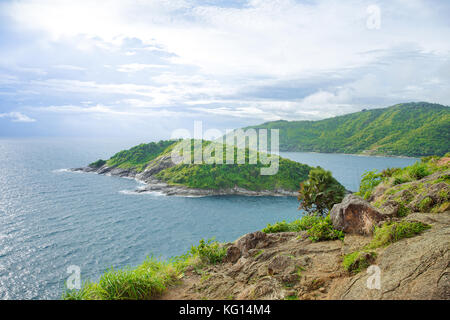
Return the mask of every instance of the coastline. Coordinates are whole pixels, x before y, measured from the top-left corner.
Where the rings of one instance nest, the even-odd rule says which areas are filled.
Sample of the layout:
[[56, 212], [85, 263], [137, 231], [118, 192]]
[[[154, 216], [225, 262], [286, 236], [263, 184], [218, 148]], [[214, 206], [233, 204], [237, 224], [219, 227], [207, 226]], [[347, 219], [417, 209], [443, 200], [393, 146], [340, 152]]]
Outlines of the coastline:
[[290, 153], [288, 152], [297, 153], [301, 153], [322, 154], [329, 154], [346, 155], [364, 157], [371, 157], [386, 158], [390, 158], [411, 159], [415, 159], [420, 160], [421, 157], [426, 157], [424, 156], [408, 156], [396, 155], [378, 154], [358, 153], [348, 153], [330, 152], [326, 152], [306, 151], [301, 151], [297, 150], [293, 151], [280, 150], [279, 152]]
[[265, 190], [257, 191], [249, 190], [235, 186], [234, 188], [224, 189], [201, 189], [191, 188], [181, 185], [170, 185], [163, 181], [154, 178], [152, 174], [145, 171], [138, 174], [136, 171], [118, 168], [108, 167], [106, 165], [99, 168], [84, 167], [68, 169], [69, 172], [89, 173], [93, 173], [110, 176], [115, 176], [128, 179], [132, 179], [144, 185], [132, 192], [137, 194], [146, 193], [160, 193], [167, 196], [198, 197], [236, 195], [261, 197], [265, 196], [282, 197], [298, 197], [298, 191], [293, 191], [281, 189], [273, 190]]

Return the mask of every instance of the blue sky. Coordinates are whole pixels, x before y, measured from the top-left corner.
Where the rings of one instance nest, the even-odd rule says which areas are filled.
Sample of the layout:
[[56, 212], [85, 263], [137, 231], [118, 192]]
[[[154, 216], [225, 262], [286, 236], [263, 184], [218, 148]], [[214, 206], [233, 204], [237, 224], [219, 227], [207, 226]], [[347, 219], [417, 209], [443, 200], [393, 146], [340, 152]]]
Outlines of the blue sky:
[[297, 120], [315, 120], [370, 108], [382, 107], [401, 102], [424, 101], [450, 105], [450, 1], [424, 0], [355, 1], [308, 0], [198, 1], [177, 0], [151, 1], [110, 0], [105, 1], [18, 0], [0, 2], [0, 136], [57, 136], [140, 137], [150, 140], [168, 137], [173, 130], [180, 128], [192, 128], [194, 120], [202, 120], [204, 128], [234, 128], [278, 119]]

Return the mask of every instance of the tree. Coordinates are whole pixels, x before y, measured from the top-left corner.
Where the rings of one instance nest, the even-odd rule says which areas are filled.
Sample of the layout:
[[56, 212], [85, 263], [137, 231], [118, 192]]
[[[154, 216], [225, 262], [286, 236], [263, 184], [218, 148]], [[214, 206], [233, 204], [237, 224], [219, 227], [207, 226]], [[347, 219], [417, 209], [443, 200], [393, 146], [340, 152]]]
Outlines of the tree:
[[303, 209], [310, 215], [316, 214], [324, 216], [330, 211], [334, 204], [341, 202], [345, 195], [345, 189], [332, 175], [330, 171], [325, 170], [320, 167], [312, 169], [309, 173], [308, 180], [302, 183], [301, 182], [298, 199], [300, 202], [299, 209]]

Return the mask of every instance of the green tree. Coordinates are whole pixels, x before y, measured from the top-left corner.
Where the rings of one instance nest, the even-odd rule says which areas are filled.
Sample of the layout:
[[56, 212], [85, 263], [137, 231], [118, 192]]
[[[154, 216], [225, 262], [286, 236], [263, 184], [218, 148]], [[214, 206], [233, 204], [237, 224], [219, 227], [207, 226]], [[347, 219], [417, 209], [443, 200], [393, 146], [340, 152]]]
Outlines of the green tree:
[[300, 203], [299, 209], [305, 210], [309, 215], [318, 214], [324, 216], [330, 211], [334, 204], [341, 202], [345, 195], [345, 189], [332, 175], [330, 171], [327, 171], [320, 167], [310, 170], [308, 178], [304, 183], [301, 183], [298, 199]]

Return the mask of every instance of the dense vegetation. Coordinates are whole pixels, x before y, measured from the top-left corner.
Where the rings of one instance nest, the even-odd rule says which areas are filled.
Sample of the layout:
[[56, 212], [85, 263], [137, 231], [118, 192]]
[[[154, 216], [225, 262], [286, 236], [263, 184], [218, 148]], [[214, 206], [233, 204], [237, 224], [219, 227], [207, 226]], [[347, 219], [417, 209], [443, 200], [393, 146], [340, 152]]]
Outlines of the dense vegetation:
[[[171, 185], [180, 185], [192, 188], [217, 190], [238, 187], [254, 191], [269, 190], [274, 191], [280, 189], [294, 191], [298, 190], [302, 181], [306, 180], [311, 169], [308, 165], [302, 164], [278, 156], [279, 165], [277, 173], [273, 175], [261, 175], [261, 169], [270, 166], [261, 162], [261, 154], [257, 152], [253, 153], [247, 147], [244, 151], [244, 164], [238, 164], [238, 153], [241, 149], [230, 147], [234, 149], [234, 164], [215, 163], [209, 164], [204, 161], [200, 164], [179, 164], [163, 170], [156, 174], [157, 178]], [[104, 164], [108, 166], [129, 169], [133, 169], [138, 172], [142, 172], [150, 162], [160, 156], [170, 154], [178, 142], [174, 141], [161, 141], [157, 143], [142, 144], [127, 150], [121, 151], [105, 162], [101, 160], [91, 164], [92, 167], [98, 167]], [[202, 141], [203, 149], [211, 145], [211, 141]], [[226, 159], [227, 147], [223, 147], [223, 159]], [[190, 158], [194, 159], [194, 149], [192, 149]], [[192, 147], [195, 141], [191, 140]]]
[[282, 151], [300, 151], [334, 153], [361, 153], [410, 156], [443, 155], [450, 150], [450, 107], [422, 102], [420, 103], [408, 103], [395, 105], [388, 108], [365, 110], [354, 113], [318, 121], [277, 121], [265, 123], [251, 128], [280, 129], [280, 147]]
[[169, 286], [177, 283], [188, 266], [200, 270], [206, 266], [222, 262], [227, 250], [219, 243], [211, 239], [205, 242], [202, 238], [198, 246], [192, 246], [189, 252], [184, 255], [174, 258], [168, 261], [160, 261], [152, 257], [147, 258], [142, 264], [134, 268], [127, 267], [121, 270], [109, 269], [101, 276], [98, 282], [85, 282], [80, 290], [68, 290], [64, 293], [62, 298], [66, 300], [145, 300], [152, 299], [163, 293]]
[[332, 208], [334, 204], [341, 202], [345, 194], [345, 188], [332, 176], [331, 172], [318, 167], [311, 170], [307, 180], [301, 184], [298, 199], [300, 203], [299, 209], [303, 209], [309, 214], [313, 214], [326, 215]]
[[361, 182], [359, 191], [355, 194], [362, 196], [365, 199], [370, 200], [374, 206], [382, 209], [386, 206], [394, 204], [398, 205], [397, 215], [401, 217], [407, 215], [412, 212], [443, 212], [450, 209], [450, 179], [449, 170], [450, 168], [449, 153], [443, 158], [433, 156], [422, 158], [422, 160], [404, 168], [393, 168], [384, 170], [380, 172], [374, 171], [369, 171], [364, 174]]
[[307, 231], [308, 238], [314, 242], [321, 241], [334, 240], [338, 239], [343, 240], [344, 238], [344, 233], [341, 231], [334, 228], [332, 224], [331, 220], [329, 216], [323, 217], [316, 215], [306, 215], [301, 218], [288, 223], [286, 221], [278, 222], [273, 225], [269, 224], [261, 231], [267, 233], [292, 232]]
[[164, 151], [170, 146], [177, 142], [176, 140], [168, 140], [166, 141], [153, 142], [146, 144], [141, 144], [134, 147], [128, 150], [124, 150], [117, 153], [107, 161], [99, 160], [95, 162], [90, 164], [89, 166], [96, 168], [103, 166], [105, 164], [110, 167], [117, 167], [127, 169], [133, 168], [138, 172], [142, 171], [145, 166], [149, 162], [154, 159]]

